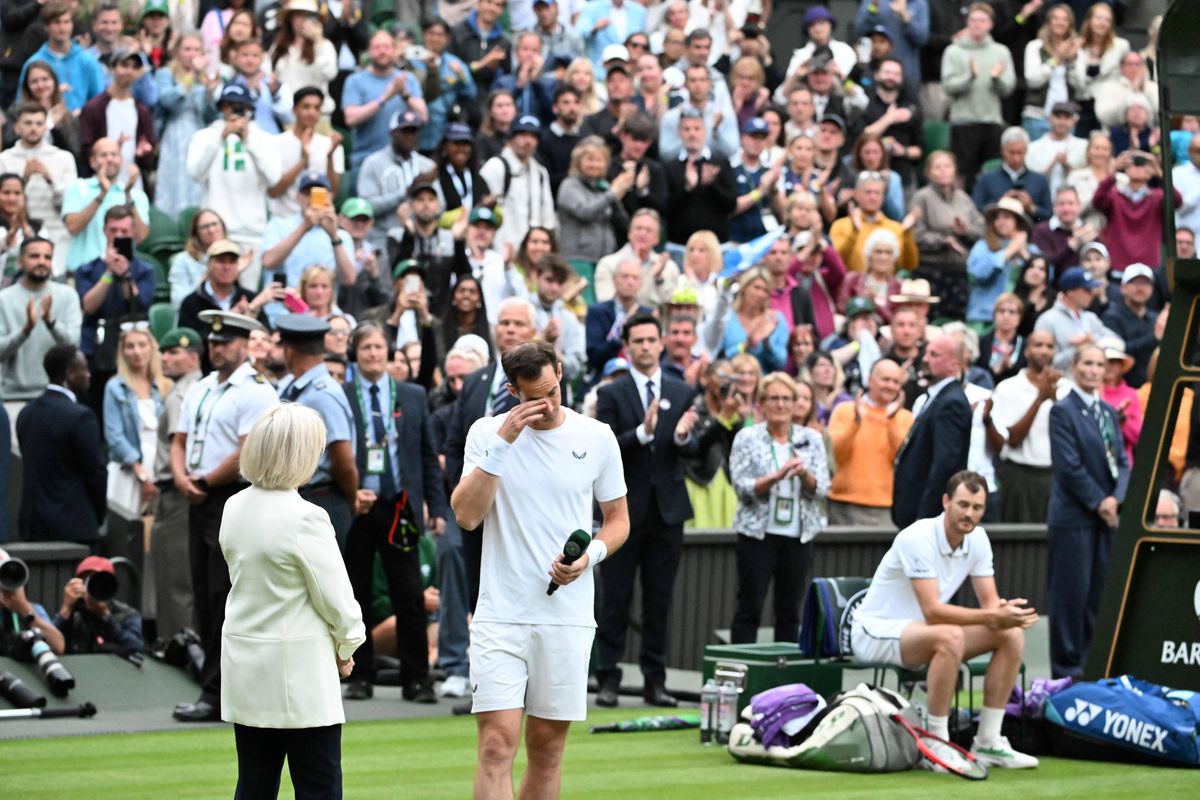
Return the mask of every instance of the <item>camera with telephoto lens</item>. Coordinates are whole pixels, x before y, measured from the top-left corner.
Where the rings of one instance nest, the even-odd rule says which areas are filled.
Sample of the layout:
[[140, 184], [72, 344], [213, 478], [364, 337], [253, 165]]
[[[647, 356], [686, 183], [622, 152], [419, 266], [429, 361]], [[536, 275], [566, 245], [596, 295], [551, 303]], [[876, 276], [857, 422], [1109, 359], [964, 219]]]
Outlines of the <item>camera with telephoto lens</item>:
[[118, 590], [118, 581], [113, 573], [96, 571], [90, 574], [84, 581], [85, 589], [90, 599], [97, 602], [107, 603], [113, 600]]
[[0, 696], [16, 708], [42, 708], [46, 706], [47, 702], [46, 698], [38, 692], [27, 685], [15, 675], [0, 668]]
[[22, 589], [28, 582], [30, 575], [29, 568], [23, 560], [10, 556], [8, 559], [0, 563], [0, 589], [12, 592]]
[[66, 697], [71, 689], [75, 688], [75, 679], [55, 655], [39, 631], [31, 629], [19, 633], [15, 656], [18, 660], [36, 663], [54, 695], [61, 698]]

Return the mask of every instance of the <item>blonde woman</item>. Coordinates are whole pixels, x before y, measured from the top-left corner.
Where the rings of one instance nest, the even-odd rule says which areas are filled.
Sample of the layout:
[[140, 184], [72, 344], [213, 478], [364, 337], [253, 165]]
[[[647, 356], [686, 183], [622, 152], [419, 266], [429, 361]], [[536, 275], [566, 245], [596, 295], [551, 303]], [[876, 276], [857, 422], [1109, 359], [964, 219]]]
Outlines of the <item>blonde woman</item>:
[[625, 227], [629, 224], [628, 213], [621, 201], [634, 185], [635, 170], [623, 169], [609, 183], [605, 178], [609, 169], [611, 152], [601, 137], [588, 135], [576, 144], [572, 152], [568, 175], [560, 186], [557, 199], [559, 222], [559, 245], [561, 254], [568, 259], [576, 259], [595, 264], [602, 258], [618, 249], [614, 226]]
[[738, 643], [755, 642], [768, 587], [774, 586], [774, 641], [791, 642], [798, 639], [800, 603], [812, 554], [812, 542], [827, 524], [821, 503], [827, 494], [830, 480], [825, 447], [820, 434], [812, 428], [794, 423], [793, 414], [801, 391], [796, 382], [783, 372], [774, 372], [763, 378], [758, 393], [765, 420], [736, 434], [730, 456], [730, 476], [739, 500], [733, 526], [737, 532], [738, 602], [731, 628], [731, 641]]
[[238, 757], [237, 797], [276, 798], [285, 756], [298, 797], [341, 797], [341, 727], [345, 720], [339, 678], [348, 677], [354, 667], [353, 653], [365, 640], [365, 626], [326, 511], [300, 497], [296, 489], [309, 481], [325, 448], [326, 429], [318, 412], [290, 402], [271, 407], [254, 422], [241, 451], [238, 469], [251, 486], [226, 500], [218, 540], [228, 567], [231, 584], [221, 642], [221, 711], [223, 720], [233, 723]]
[[740, 353], [751, 354], [761, 363], [764, 373], [784, 369], [787, 359], [787, 340], [789, 331], [781, 315], [770, 307], [770, 292], [773, 282], [770, 273], [764, 268], [756, 267], [742, 273], [737, 280], [740, 290], [726, 319], [724, 332], [721, 342], [721, 352], [727, 357]]
[[[205, 127], [208, 108], [216, 82], [203, 71], [207, 61], [200, 36], [191, 34], [180, 37], [174, 45], [171, 61], [154, 72], [159, 99], [153, 111], [161, 131], [159, 144], [160, 160], [165, 165], [184, 164], [192, 136], [201, 128]], [[182, 169], [163, 169], [158, 172], [155, 195], [155, 207], [172, 217], [178, 216], [183, 209], [200, 205], [203, 188]]]
[[1089, 132], [1099, 127], [1095, 112], [1095, 99], [1104, 89], [1104, 84], [1118, 76], [1121, 61], [1130, 48], [1129, 41], [1115, 35], [1113, 8], [1106, 3], [1098, 1], [1089, 8], [1080, 27], [1079, 52], [1072, 69], [1079, 92], [1076, 98], [1082, 108], [1076, 132]]
[[1049, 131], [1048, 110], [1057, 102], [1069, 102], [1077, 92], [1079, 78], [1073, 67], [1079, 52], [1079, 42], [1075, 36], [1075, 15], [1069, 4], [1059, 3], [1049, 8], [1036, 38], [1027, 44], [1024, 51], [1024, 73], [1027, 90], [1021, 124], [1033, 140]]
[[[1071, 171], [1067, 176], [1066, 183], [1076, 189], [1086, 222], [1102, 229], [1105, 225], [1104, 215], [1094, 209], [1090, 203], [1100, 182], [1114, 173], [1113, 144], [1107, 131], [1098, 130], [1089, 133], [1085, 165]], [[1123, 175], [1118, 177], [1119, 182], [1125, 180]]]
[[333, 271], [322, 265], [311, 265], [302, 272], [299, 284], [299, 295], [309, 307], [309, 314], [323, 320], [329, 320], [336, 316], [344, 317], [352, 329], [356, 323], [355, 319], [341, 310], [336, 303], [335, 294], [336, 290]]
[[692, 234], [686, 242], [682, 270], [684, 275], [679, 287], [686, 286], [695, 289], [703, 320], [711, 319], [716, 308], [720, 293], [718, 284], [719, 274], [723, 266], [723, 258], [719, 242], [715, 234], [708, 230], [701, 230]]
[[105, 385], [103, 400], [105, 440], [110, 464], [109, 500], [117, 512], [129, 517], [137, 516], [157, 495], [154, 479], [158, 424], [163, 408], [163, 400], [173, 384], [162, 374], [160, 354], [146, 322], [123, 323], [117, 350], [117, 373]]
[[594, 68], [589, 60], [583, 56], [575, 59], [567, 66], [561, 82], [576, 89], [580, 96], [579, 109], [581, 119], [600, 111], [607, 103], [607, 91], [604, 85], [596, 81]]

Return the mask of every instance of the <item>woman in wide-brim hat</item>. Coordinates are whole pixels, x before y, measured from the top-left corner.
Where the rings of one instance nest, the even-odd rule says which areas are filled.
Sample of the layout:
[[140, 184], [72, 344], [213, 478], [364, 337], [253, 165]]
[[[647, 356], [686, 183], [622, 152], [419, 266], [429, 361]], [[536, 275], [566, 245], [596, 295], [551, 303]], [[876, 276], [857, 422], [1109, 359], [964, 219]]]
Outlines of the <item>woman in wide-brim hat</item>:
[[1115, 337], [1105, 337], [1100, 340], [1099, 345], [1104, 351], [1106, 362], [1106, 369], [1101, 394], [1103, 399], [1117, 410], [1127, 455], [1132, 465], [1133, 451], [1141, 434], [1144, 412], [1141, 401], [1136, 391], [1124, 379], [1126, 374], [1135, 362], [1134, 357], [1126, 352], [1124, 341]]
[[1005, 196], [985, 210], [986, 231], [984, 237], [975, 243], [968, 254], [967, 265], [969, 292], [966, 320], [980, 330], [990, 325], [995, 302], [999, 295], [1008, 290], [1013, 277], [1021, 270], [1033, 251], [1029, 236], [1032, 224], [1022, 204], [1016, 198]]
[[279, 14], [278, 33], [271, 54], [272, 67], [277, 78], [285, 85], [295, 88], [314, 86], [323, 92], [322, 113], [327, 118], [335, 108], [335, 101], [329, 90], [329, 84], [338, 75], [338, 60], [336, 48], [325, 36], [318, 3], [314, 0], [290, 0]]

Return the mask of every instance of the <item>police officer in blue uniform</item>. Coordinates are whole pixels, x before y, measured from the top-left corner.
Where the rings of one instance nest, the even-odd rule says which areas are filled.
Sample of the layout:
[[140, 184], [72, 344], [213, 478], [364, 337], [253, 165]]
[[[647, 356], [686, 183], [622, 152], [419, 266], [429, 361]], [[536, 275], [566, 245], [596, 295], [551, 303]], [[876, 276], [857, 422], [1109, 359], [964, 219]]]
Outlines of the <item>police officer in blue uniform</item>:
[[171, 470], [175, 486], [188, 502], [189, 560], [199, 632], [205, 651], [205, 664], [200, 677], [201, 695], [198, 701], [176, 705], [174, 718], [188, 722], [215, 721], [220, 720], [220, 652], [226, 600], [231, 587], [228, 568], [218, 542], [225, 500], [248, 485], [240, 476], [238, 461], [242, 444], [260, 414], [279, 402], [274, 390], [247, 360], [250, 331], [265, 329], [257, 320], [240, 314], [217, 310], [200, 311], [200, 318], [208, 329], [208, 355], [214, 371], [194, 383], [185, 396], [171, 446]]
[[292, 377], [280, 383], [279, 398], [286, 402], [294, 402], [317, 411], [324, 420], [326, 428], [326, 449], [310, 482], [299, 490], [303, 498], [325, 509], [328, 513], [340, 547], [345, 550], [346, 540], [355, 515], [367, 512], [374, 500], [374, 492], [359, 489], [359, 474], [355, 459], [355, 422], [349, 403], [339, 383], [332, 378], [324, 362], [324, 338], [330, 327], [327, 322], [308, 315], [286, 314], [275, 320], [284, 357]]

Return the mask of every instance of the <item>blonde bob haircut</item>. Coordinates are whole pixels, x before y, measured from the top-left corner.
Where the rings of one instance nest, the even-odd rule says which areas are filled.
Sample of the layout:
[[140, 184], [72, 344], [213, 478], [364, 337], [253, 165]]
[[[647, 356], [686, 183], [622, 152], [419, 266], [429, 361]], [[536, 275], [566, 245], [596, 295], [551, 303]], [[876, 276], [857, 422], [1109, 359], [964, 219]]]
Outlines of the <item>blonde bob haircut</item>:
[[784, 372], [780, 371], [776, 371], [766, 375], [760, 381], [758, 389], [758, 402], [764, 405], [767, 392], [770, 387], [777, 384], [785, 387], [792, 395], [793, 401], [797, 399], [798, 395], [798, 387], [797, 383], [791, 376]]
[[604, 170], [602, 177], [606, 176], [611, 160], [611, 152], [608, 146], [602, 138], [591, 134], [579, 141], [572, 150], [568, 175], [577, 178], [583, 178], [581, 167], [583, 157], [589, 153], [596, 153], [604, 159]]
[[259, 489], [294, 491], [310, 479], [326, 446], [326, 427], [320, 415], [312, 409], [293, 403], [285, 403], [271, 407], [260, 416], [254, 424], [241, 451], [239, 468], [243, 477]]

